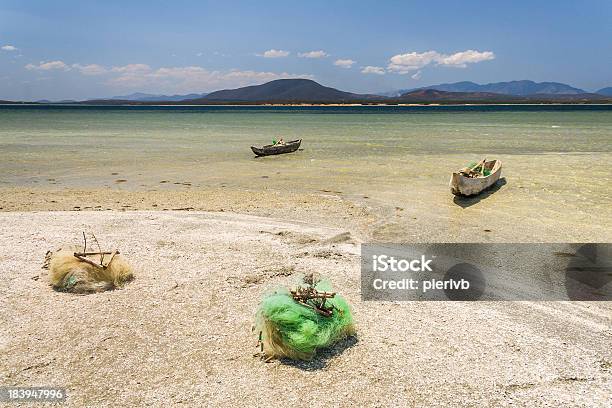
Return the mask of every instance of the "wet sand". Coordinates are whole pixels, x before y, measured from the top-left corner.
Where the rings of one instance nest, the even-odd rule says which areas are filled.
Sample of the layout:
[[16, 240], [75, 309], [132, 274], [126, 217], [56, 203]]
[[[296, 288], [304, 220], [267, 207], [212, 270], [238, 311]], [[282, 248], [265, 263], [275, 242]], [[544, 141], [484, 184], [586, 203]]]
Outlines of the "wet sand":
[[[127, 188], [122, 186], [84, 188], [53, 186], [0, 188], [0, 211], [100, 211], [169, 210], [231, 212], [316, 223], [333, 227], [346, 227], [365, 241], [392, 242], [612, 242], [612, 207], [604, 193], [609, 187], [596, 185], [573, 189], [571, 195], [566, 195], [564, 189], [572, 189], [567, 177], [565, 187], [560, 189], [558, 180], [564, 177], [561, 170], [531, 177], [523, 172], [517, 175], [512, 168], [504, 171], [501, 180], [491, 189], [478, 196], [470, 198], [455, 197], [450, 193], [445, 175], [416, 177], [400, 189], [384, 184], [374, 184], [367, 188], [358, 185], [358, 181], [351, 185], [323, 182], [305, 191], [285, 182], [279, 186], [265, 178], [266, 186], [259, 184], [253, 188], [241, 187], [211, 187], [186, 185], [173, 181], [148, 189]], [[605, 183], [606, 178], [598, 178], [598, 182]]]
[[[5, 385], [54, 385], [68, 388], [68, 406], [170, 406], [270, 405], [281, 402], [294, 406], [577, 406], [606, 407], [612, 390], [612, 307], [609, 302], [361, 302], [360, 297], [358, 238], [346, 228], [221, 212], [166, 211], [9, 212], [0, 214], [1, 259], [0, 316], [5, 328], [0, 334], [0, 382]], [[297, 275], [312, 272], [325, 273], [353, 306], [358, 335], [307, 363], [264, 362], [254, 355], [256, 340], [251, 331], [255, 309], [266, 288], [289, 284]], [[136, 280], [119, 290], [84, 297], [52, 291], [41, 268], [45, 251], [68, 242], [79, 243], [81, 230], [93, 230], [104, 245], [117, 246], [136, 268]]]

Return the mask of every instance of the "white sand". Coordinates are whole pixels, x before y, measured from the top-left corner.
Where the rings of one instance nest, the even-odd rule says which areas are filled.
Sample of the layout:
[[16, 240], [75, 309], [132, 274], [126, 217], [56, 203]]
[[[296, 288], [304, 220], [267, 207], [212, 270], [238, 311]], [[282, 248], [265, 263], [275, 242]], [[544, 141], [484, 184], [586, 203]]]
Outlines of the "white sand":
[[[0, 385], [67, 387], [69, 396], [67, 406], [219, 406], [507, 406], [607, 406], [612, 390], [612, 305], [608, 302], [502, 302], [492, 303], [424, 302], [386, 303], [360, 301], [358, 245], [340, 229], [227, 213], [178, 212], [112, 212], [72, 212], [0, 213]], [[352, 305], [358, 330], [358, 340], [347, 342], [306, 364], [266, 363], [255, 357], [255, 338], [250, 332], [257, 303], [266, 288], [289, 283], [298, 273], [319, 272], [327, 276]], [[66, 243], [79, 243], [82, 230], [95, 232], [104, 247], [118, 247], [136, 267], [136, 280], [120, 291], [84, 296], [53, 292], [46, 282], [41, 266], [45, 252]]]

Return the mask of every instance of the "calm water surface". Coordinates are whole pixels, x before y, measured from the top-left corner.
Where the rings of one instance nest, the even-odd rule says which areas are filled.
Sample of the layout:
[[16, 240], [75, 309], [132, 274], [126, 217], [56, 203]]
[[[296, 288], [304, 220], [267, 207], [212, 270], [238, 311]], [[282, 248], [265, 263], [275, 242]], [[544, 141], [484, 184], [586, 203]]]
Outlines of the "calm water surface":
[[[519, 155], [611, 153], [612, 149], [612, 108], [600, 107], [595, 110], [574, 110], [563, 107], [559, 110], [507, 107], [500, 111], [490, 107], [463, 109], [433, 107], [416, 109], [386, 108], [228, 108], [212, 107], [152, 109], [116, 108], [25, 108], [9, 109], [0, 107], [0, 183], [14, 185], [42, 183], [49, 178], [61, 179], [68, 184], [95, 184], [106, 180], [109, 172], [121, 172], [134, 177], [141, 173], [139, 180], [156, 179], [170, 172], [201, 183], [227, 182], [240, 184], [242, 178], [249, 179], [267, 169], [296, 175], [301, 172], [317, 174], [317, 169], [324, 171], [326, 177], [368, 173], [373, 177], [394, 175], [381, 170], [379, 166], [426, 160], [425, 156], [461, 156], [463, 161], [482, 156], [499, 157]], [[255, 160], [249, 148], [250, 144], [265, 144], [278, 137], [288, 139], [303, 138], [303, 151], [293, 155]], [[440, 162], [443, 173], [448, 172]]]
[[[383, 107], [358, 108], [188, 107], [149, 108], [119, 107], [0, 107], [0, 187], [37, 187], [50, 189], [97, 188], [151, 190], [224, 187], [250, 190], [266, 189], [294, 192], [328, 192], [366, 199], [391, 207], [408, 207], [430, 213], [439, 211], [439, 220], [456, 217], [447, 186], [450, 172], [482, 157], [502, 159], [507, 184], [488, 201], [490, 207], [539, 220], [566, 220], [612, 229], [612, 182], [612, 107], [604, 106], [544, 106], [387, 108]], [[251, 144], [266, 144], [280, 136], [286, 140], [303, 138], [302, 150], [293, 154], [255, 159], [249, 148]]]

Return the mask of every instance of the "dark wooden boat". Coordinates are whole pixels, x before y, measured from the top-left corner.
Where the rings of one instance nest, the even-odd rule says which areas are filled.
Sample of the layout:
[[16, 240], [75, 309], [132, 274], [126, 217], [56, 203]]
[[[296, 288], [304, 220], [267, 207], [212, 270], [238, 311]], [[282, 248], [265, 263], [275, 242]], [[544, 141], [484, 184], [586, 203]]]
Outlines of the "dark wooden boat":
[[251, 149], [255, 155], [260, 156], [264, 156], [281, 154], [295, 152], [300, 146], [302, 139], [298, 139], [300, 140], [295, 140], [284, 143], [285, 144], [268, 145], [261, 147], [251, 146]]

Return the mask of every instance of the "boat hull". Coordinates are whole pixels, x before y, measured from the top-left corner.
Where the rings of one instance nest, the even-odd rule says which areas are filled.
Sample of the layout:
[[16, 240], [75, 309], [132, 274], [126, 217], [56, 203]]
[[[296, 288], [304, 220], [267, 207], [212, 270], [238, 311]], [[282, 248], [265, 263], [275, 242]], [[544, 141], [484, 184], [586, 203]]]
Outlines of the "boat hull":
[[275, 155], [294, 152], [298, 150], [301, 144], [301, 139], [297, 140], [291, 141], [281, 145], [269, 145], [261, 147], [251, 146], [251, 149], [255, 155], [260, 156], [264, 156]]
[[454, 172], [451, 177], [450, 184], [451, 192], [456, 195], [465, 196], [475, 195], [489, 188], [499, 180], [501, 176], [502, 165], [499, 160], [493, 160], [485, 163], [485, 167], [491, 171], [490, 175], [488, 176], [472, 178], [466, 177], [458, 172]]

